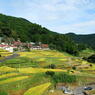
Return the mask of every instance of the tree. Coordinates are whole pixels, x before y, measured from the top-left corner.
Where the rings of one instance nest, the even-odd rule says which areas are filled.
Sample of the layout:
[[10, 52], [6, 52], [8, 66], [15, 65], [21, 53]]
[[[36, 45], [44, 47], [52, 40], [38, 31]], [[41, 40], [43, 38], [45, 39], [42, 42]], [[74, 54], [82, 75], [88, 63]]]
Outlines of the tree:
[[56, 65], [55, 64], [51, 64], [50, 63], [49, 68], [54, 69], [56, 68]]
[[76, 70], [76, 66], [73, 66], [72, 69], [75, 70]]
[[87, 58], [88, 63], [89, 62], [95, 63], [95, 54], [92, 55]]
[[3, 28], [1, 28], [1, 30], [2, 34], [8, 37], [10, 37], [12, 32], [9, 28], [5, 27]]
[[83, 44], [78, 44], [78, 50], [81, 51], [86, 49], [87, 47], [87, 45]]
[[48, 71], [44, 74], [51, 76], [51, 77], [54, 76], [55, 72], [51, 71]]

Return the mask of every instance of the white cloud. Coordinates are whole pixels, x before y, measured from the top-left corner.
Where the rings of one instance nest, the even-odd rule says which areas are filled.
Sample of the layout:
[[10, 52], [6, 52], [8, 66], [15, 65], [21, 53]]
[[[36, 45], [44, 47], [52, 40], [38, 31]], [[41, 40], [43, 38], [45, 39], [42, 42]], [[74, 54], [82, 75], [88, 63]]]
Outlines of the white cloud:
[[[3, 1], [5, 0], [2, 0], [2, 3], [0, 0], [0, 10], [3, 10], [0, 12], [8, 13], [6, 14], [20, 17], [23, 17], [33, 22], [38, 23], [52, 30], [59, 32], [69, 32], [71, 31], [79, 33], [83, 33], [83, 31], [86, 31], [87, 33], [94, 32], [95, 29], [94, 28], [95, 23], [92, 21], [95, 21], [95, 0], [9, 0]], [[7, 1], [8, 1], [9, 2], [5, 2]]]
[[59, 29], [60, 33], [64, 33], [73, 32], [80, 34], [84, 34], [95, 33], [95, 27], [94, 29], [95, 24], [95, 20], [93, 21], [94, 20], [90, 21], [89, 21], [81, 23], [68, 25], [64, 25], [56, 27], [57, 28], [53, 27], [53, 29], [51, 26], [52, 30], [58, 31]]

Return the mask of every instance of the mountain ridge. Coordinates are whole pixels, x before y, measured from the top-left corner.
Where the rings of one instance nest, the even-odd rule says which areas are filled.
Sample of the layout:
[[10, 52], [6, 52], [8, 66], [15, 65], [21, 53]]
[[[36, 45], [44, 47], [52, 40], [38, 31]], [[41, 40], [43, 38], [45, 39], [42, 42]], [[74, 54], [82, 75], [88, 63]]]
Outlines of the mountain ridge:
[[74, 42], [81, 44], [85, 44], [94, 49], [95, 49], [95, 34], [94, 33], [92, 34], [80, 34], [70, 33], [65, 34], [68, 36], [73, 40], [74, 40]]

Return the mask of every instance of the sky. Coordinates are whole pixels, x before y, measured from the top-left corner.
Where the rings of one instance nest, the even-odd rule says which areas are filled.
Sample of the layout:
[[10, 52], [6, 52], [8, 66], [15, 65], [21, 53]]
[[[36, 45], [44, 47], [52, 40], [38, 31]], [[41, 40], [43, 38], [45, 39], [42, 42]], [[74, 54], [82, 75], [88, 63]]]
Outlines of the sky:
[[17, 17], [21, 17], [26, 19], [34, 23], [36, 23], [42, 25], [42, 26], [47, 28], [53, 31], [60, 33], [65, 33], [72, 32], [78, 34], [88, 34], [95, 33], [95, 0], [0, 0], [0, 13]]

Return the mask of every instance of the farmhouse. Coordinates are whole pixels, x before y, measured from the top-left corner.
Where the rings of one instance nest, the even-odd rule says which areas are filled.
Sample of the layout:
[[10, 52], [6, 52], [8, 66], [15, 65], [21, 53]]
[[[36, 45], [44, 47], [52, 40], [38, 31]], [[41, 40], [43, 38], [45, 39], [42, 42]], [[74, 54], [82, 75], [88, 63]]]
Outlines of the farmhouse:
[[16, 46], [21, 46], [22, 44], [23, 43], [19, 41], [15, 41], [11, 43]]
[[40, 50], [43, 49], [39, 46], [32, 46], [31, 49], [34, 50]]
[[28, 48], [31, 50], [49, 50], [49, 48], [48, 44], [42, 44], [42, 42], [35, 43], [33, 42], [26, 42], [28, 41], [24, 42], [21, 42], [19, 38], [17, 41], [15, 41], [8, 43], [4, 43], [3, 41], [3, 44], [1, 39], [0, 41], [1, 45], [0, 43], [0, 48], [4, 49], [5, 50], [9, 50], [7, 51], [13, 52], [14, 50], [15, 47], [18, 51], [25, 51], [27, 47]]
[[31, 49], [34, 50], [49, 50], [49, 48], [48, 44], [42, 44], [41, 42], [37, 43], [39, 44], [32, 42], [30, 44]]
[[3, 45], [5, 44], [0, 44], [0, 48], [6, 50], [10, 52], [13, 52], [15, 47], [16, 49], [17, 47], [13, 45], [5, 45], [7, 44]]
[[41, 49], [45, 50], [49, 50], [49, 48], [48, 44], [41, 44]]

